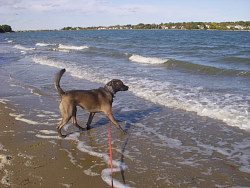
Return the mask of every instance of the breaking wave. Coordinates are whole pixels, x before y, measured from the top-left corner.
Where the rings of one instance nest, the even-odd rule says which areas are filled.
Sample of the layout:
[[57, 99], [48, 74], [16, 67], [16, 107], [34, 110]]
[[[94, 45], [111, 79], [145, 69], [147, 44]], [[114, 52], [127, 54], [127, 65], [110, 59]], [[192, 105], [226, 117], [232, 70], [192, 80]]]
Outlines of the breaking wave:
[[197, 73], [214, 75], [231, 76], [239, 76], [250, 77], [250, 71], [243, 70], [227, 69], [204, 65], [192, 63], [190, 62], [171, 59], [151, 57], [146, 57], [134, 54], [130, 55], [129, 59], [130, 61], [142, 64], [155, 65], [161, 65], [168, 69], [177, 69], [179, 70]]
[[75, 46], [67, 45], [59, 44], [58, 48], [61, 49], [76, 50], [82, 50], [90, 48], [87, 46]]
[[143, 64], [161, 64], [165, 63], [170, 59], [164, 59], [152, 57], [146, 57], [134, 54], [130, 56], [129, 59], [131, 61]]
[[35, 48], [23, 47], [25, 46], [19, 45], [15, 45], [14, 48], [25, 51], [30, 51], [35, 50]]
[[36, 46], [46, 47], [49, 46], [57, 46], [57, 44], [43, 43], [36, 43]]

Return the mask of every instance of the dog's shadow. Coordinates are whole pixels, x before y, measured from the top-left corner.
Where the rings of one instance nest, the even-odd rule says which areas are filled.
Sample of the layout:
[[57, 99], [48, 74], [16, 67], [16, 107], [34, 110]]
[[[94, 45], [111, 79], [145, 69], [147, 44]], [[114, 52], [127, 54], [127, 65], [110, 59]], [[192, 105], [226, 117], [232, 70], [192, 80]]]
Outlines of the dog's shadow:
[[[114, 110], [113, 114], [118, 122], [126, 122], [126, 124], [124, 128], [126, 132], [129, 132], [132, 127], [133, 127], [134, 123], [138, 122], [142, 120], [152, 113], [154, 113], [162, 111], [162, 107], [157, 106], [153, 106], [147, 109], [141, 110], [134, 111], [136, 110], [131, 111], [127, 111], [125, 112], [120, 109], [116, 110]], [[110, 121], [107, 117], [103, 117], [92, 125], [91, 124], [91, 129], [95, 129], [103, 126], [108, 124]], [[90, 129], [84, 128], [84, 131], [88, 131]]]

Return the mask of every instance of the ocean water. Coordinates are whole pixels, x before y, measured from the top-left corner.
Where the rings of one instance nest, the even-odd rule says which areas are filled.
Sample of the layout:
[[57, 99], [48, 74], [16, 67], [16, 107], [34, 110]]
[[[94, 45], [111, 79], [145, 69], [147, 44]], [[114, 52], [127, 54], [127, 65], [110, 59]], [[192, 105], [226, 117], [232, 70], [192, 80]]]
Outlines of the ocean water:
[[[190, 187], [215, 187], [250, 186], [250, 180], [250, 86], [250, 32], [212, 31], [178, 31], [146, 30], [140, 31], [133, 30], [129, 31], [68, 31], [0, 34], [0, 71], [1, 87], [5, 89], [0, 92], [0, 98], [2, 102], [8, 101], [21, 109], [22, 113], [11, 114], [16, 119], [41, 128], [34, 132], [38, 139], [58, 140], [55, 128], [60, 121], [60, 117], [58, 109], [58, 97], [53, 85], [54, 74], [62, 68], [66, 68], [66, 73], [62, 79], [61, 85], [64, 90], [97, 88], [102, 86], [112, 79], [116, 78], [121, 79], [129, 88], [129, 92], [119, 92], [114, 101], [114, 115], [129, 132], [129, 136], [123, 138], [117, 129], [113, 129], [115, 136], [113, 143], [115, 151], [115, 187]], [[81, 161], [68, 150], [69, 159], [82, 168], [84, 173], [91, 176], [99, 176], [110, 185], [107, 148], [103, 143], [107, 141], [106, 137], [101, 136], [107, 129], [108, 119], [100, 114], [94, 118], [93, 125], [94, 129], [90, 131], [91, 136], [96, 138], [92, 144], [88, 133], [81, 134], [68, 126], [66, 131], [73, 133], [65, 140], [75, 140], [77, 151], [99, 159], [98, 163], [87, 168], [81, 165]], [[79, 110], [79, 121], [83, 127], [87, 119], [88, 113]], [[100, 172], [94, 168], [105, 166]]]

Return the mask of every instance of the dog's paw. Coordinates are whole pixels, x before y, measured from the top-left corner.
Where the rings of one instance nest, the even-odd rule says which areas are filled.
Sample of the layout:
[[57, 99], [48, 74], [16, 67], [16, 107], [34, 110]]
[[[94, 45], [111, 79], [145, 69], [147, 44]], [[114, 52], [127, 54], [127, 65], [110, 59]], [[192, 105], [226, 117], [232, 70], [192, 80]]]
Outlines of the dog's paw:
[[125, 135], [129, 134], [124, 130], [123, 131], [123, 128], [121, 132]]
[[66, 138], [67, 135], [65, 135], [59, 134], [59, 137], [62, 138]]
[[57, 130], [58, 132], [59, 137], [64, 138], [68, 135], [64, 135], [62, 134], [60, 129]]

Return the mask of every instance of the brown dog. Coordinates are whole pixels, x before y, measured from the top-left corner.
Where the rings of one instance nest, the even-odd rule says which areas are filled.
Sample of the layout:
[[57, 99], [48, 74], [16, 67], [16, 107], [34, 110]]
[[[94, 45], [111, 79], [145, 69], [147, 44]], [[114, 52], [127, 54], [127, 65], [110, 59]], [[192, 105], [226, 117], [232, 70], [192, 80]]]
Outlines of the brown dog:
[[80, 129], [84, 129], [78, 125], [76, 118], [77, 106], [79, 106], [86, 110], [90, 112], [87, 124], [87, 129], [90, 129], [90, 125], [94, 116], [98, 112], [104, 112], [105, 114], [112, 122], [118, 128], [125, 133], [126, 133], [115, 119], [112, 113], [112, 104], [115, 93], [119, 91], [127, 91], [129, 86], [124, 85], [122, 81], [117, 79], [113, 79], [104, 86], [97, 89], [87, 90], [73, 90], [64, 92], [60, 86], [60, 81], [62, 76], [66, 70], [62, 68], [56, 76], [55, 81], [55, 87], [60, 95], [61, 97], [61, 101], [59, 107], [62, 117], [62, 121], [57, 127], [58, 132], [61, 137], [66, 137], [66, 135], [62, 135], [61, 130], [64, 125], [68, 123], [68, 121], [72, 118], [74, 125]]

